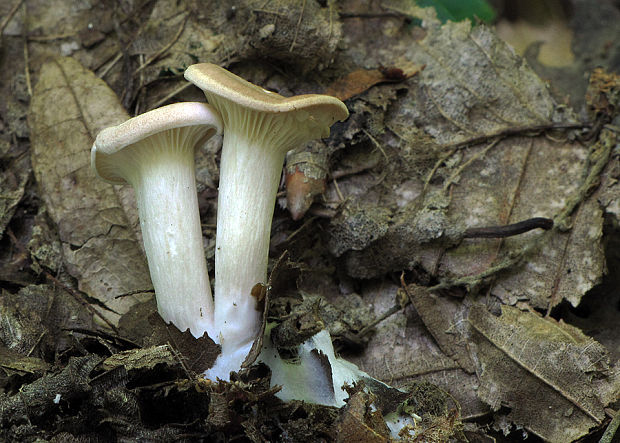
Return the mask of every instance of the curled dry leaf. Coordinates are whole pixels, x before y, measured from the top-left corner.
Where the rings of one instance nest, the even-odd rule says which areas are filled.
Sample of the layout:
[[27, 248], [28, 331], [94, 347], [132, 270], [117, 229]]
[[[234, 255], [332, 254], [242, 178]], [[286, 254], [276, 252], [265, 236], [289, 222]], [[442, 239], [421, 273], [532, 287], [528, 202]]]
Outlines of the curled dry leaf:
[[407, 63], [401, 66], [395, 66], [387, 67], [381, 66], [377, 69], [362, 69], [356, 70], [335, 81], [325, 90], [325, 94], [334, 96], [344, 101], [349, 99], [364, 92], [375, 85], [383, 83], [404, 81], [418, 73], [425, 67], [411, 63]]
[[585, 335], [578, 329], [550, 318], [542, 318], [534, 313], [521, 311], [514, 307], [502, 306], [501, 316], [495, 317], [481, 305], [473, 305], [468, 317], [476, 347], [475, 354], [479, 364], [479, 397], [496, 411], [502, 406], [509, 406], [508, 419], [548, 441], [572, 441], [587, 433], [590, 428], [601, 424], [605, 417], [604, 407], [609, 400], [609, 392], [618, 392], [618, 382], [611, 377], [608, 354], [602, 345]]
[[128, 118], [115, 95], [104, 82], [71, 58], [57, 58], [43, 65], [33, 96], [29, 113], [32, 145], [32, 163], [39, 189], [51, 217], [58, 227], [66, 268], [78, 281], [80, 290], [99, 302], [94, 306], [101, 315], [114, 324], [118, 322], [118, 317], [139, 299], [138, 295], [116, 297], [131, 291], [146, 290], [152, 288], [147, 268], [134, 228], [136, 224], [126, 215], [121, 202], [126, 199], [110, 185], [96, 179], [90, 168], [90, 150], [96, 134], [105, 127], [118, 124]]

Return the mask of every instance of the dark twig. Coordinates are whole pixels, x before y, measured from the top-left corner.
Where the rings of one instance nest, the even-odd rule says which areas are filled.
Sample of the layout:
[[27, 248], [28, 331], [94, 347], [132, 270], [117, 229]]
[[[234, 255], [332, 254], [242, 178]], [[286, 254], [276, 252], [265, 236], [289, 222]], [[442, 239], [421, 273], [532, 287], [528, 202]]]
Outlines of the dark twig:
[[495, 138], [506, 138], [504, 137], [523, 135], [529, 133], [538, 133], [544, 131], [564, 129], [578, 129], [591, 128], [593, 124], [592, 122], [569, 122], [565, 123], [550, 123], [537, 125], [510, 127], [491, 134], [486, 134], [479, 136], [473, 137], [463, 141], [451, 144], [443, 145], [442, 148], [459, 148], [471, 145], [475, 145], [483, 143]]
[[519, 222], [507, 225], [475, 228], [467, 228], [464, 234], [464, 238], [503, 238], [517, 235], [539, 228], [545, 230], [552, 229], [554, 224], [552, 219], [540, 217], [536, 217]]
[[49, 272], [45, 271], [46, 278], [52, 281], [53, 283], [61, 288], [74, 297], [74, 299], [84, 306], [91, 314], [97, 316], [112, 330], [117, 334], [119, 334], [117, 328], [107, 319], [90, 305], [79, 292], [65, 284], [51, 274]]
[[123, 298], [128, 296], [132, 296], [137, 294], [150, 293], [154, 293], [154, 289], [150, 288], [152, 289], [138, 289], [126, 292], [115, 296], [114, 298], [116, 299]]

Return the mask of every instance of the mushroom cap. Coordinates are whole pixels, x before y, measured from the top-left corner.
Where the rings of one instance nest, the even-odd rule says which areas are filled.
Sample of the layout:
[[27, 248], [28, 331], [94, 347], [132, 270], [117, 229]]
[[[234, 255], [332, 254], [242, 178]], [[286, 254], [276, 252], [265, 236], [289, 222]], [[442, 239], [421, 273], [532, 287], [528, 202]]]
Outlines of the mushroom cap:
[[332, 96], [313, 94], [284, 97], [274, 92], [268, 91], [247, 81], [217, 65], [208, 63], [202, 63], [189, 66], [184, 74], [186, 79], [194, 84], [204, 91], [210, 103], [216, 107], [219, 107], [211, 98], [217, 97], [251, 110], [272, 114], [283, 113], [303, 113], [303, 117], [322, 121], [328, 128], [337, 120], [341, 121], [347, 118], [349, 114], [347, 109], [343, 102]]
[[171, 130], [182, 128], [203, 127], [203, 132], [197, 140], [194, 147], [198, 146], [216, 134], [221, 134], [223, 126], [220, 116], [212, 107], [205, 103], [199, 102], [182, 102], [161, 107], [132, 118], [118, 125], [104, 129], [97, 135], [91, 151], [91, 166], [97, 176], [106, 181], [116, 184], [121, 184], [127, 182], [112, 171], [112, 156], [150, 137], [165, 133]]

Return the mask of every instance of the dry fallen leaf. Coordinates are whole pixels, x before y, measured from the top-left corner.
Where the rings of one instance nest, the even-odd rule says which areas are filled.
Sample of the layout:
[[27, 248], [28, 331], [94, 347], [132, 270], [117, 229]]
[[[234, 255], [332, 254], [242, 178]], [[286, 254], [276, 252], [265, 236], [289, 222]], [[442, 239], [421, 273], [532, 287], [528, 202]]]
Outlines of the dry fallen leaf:
[[617, 391], [610, 379], [611, 373], [608, 354], [602, 345], [582, 333], [579, 329], [550, 318], [543, 318], [534, 313], [521, 311], [514, 307], [502, 306], [501, 317], [494, 316], [481, 305], [475, 305], [470, 309], [469, 317], [476, 349], [475, 354], [480, 366], [479, 373], [480, 385], [478, 396], [496, 411], [503, 406], [509, 407], [508, 419], [548, 441], [572, 441], [587, 433], [590, 428], [601, 424], [605, 417], [604, 409], [609, 391]]
[[346, 404], [343, 408], [337, 421], [335, 424], [337, 436], [335, 441], [341, 443], [356, 442], [381, 443], [389, 441], [389, 430], [386, 425], [382, 415], [373, 404], [375, 400], [374, 396], [361, 390], [354, 392], [351, 388], [350, 397]]
[[[31, 170], [27, 156], [23, 156], [9, 160], [6, 169], [0, 170], [0, 239], [7, 225], [11, 219], [19, 202], [24, 194], [25, 186]], [[0, 160], [5, 160], [1, 155]]]
[[335, 81], [325, 90], [324, 94], [331, 95], [344, 101], [349, 99], [364, 92], [375, 85], [388, 82], [400, 82], [408, 79], [421, 71], [423, 66], [407, 63], [406, 67], [397, 66], [391, 67], [381, 67], [378, 69], [362, 69], [356, 70]]
[[[467, 239], [459, 244], [453, 235], [464, 228], [507, 224], [538, 216], [555, 217], [580, 193], [584, 175], [613, 136], [602, 134], [596, 145], [588, 146], [574, 141], [574, 134], [565, 130], [542, 130], [562, 125], [580, 127], [571, 109], [555, 102], [546, 85], [490, 28], [450, 22], [442, 26], [428, 26], [425, 38], [418, 42], [401, 34], [398, 39], [381, 41], [413, 61], [426, 67], [414, 80], [399, 85], [398, 98], [387, 105], [385, 132], [372, 133], [388, 160], [370, 172], [342, 178], [327, 187], [326, 201], [346, 201], [339, 215], [329, 226], [329, 249], [344, 263], [347, 274], [357, 278], [372, 278], [409, 268], [413, 278], [453, 282], [459, 280], [461, 289], [446, 293], [457, 295], [482, 286], [492, 302], [510, 304], [520, 303], [549, 310], [565, 300], [576, 306], [584, 295], [599, 282], [603, 274], [602, 211], [596, 194], [580, 199], [569, 220], [569, 231], [534, 231], [509, 240]], [[381, 323], [363, 356], [354, 360], [372, 375], [400, 387], [409, 380], [427, 379], [449, 391], [461, 404], [463, 418], [485, 415], [486, 405], [472, 396], [479, 388], [478, 374], [467, 375], [476, 364], [476, 356], [470, 354], [466, 314], [474, 296], [451, 299], [443, 292], [425, 290], [412, 296], [418, 316], [410, 307]], [[359, 141], [364, 128], [370, 131], [373, 120], [354, 119], [360, 115], [371, 117], [374, 111], [366, 101], [354, 100], [354, 112], [342, 132]], [[395, 305], [388, 284], [363, 295], [374, 307], [378, 317]], [[542, 408], [533, 407], [520, 411], [520, 422], [540, 419]], [[527, 248], [528, 253], [498, 274], [495, 267]], [[391, 85], [373, 87], [367, 94], [385, 97], [392, 92]], [[509, 428], [514, 417], [502, 409], [496, 412], [496, 422], [504, 422]], [[576, 435], [585, 435], [588, 427], [582, 426]], [[486, 272], [494, 276], [486, 280], [478, 276]]]
[[134, 230], [135, 222], [130, 222], [122, 206], [122, 194], [117, 194], [115, 188], [96, 178], [90, 168], [90, 149], [98, 130], [120, 123], [128, 118], [115, 95], [104, 82], [71, 58], [55, 58], [44, 65], [34, 92], [29, 113], [32, 145], [32, 163], [38, 185], [51, 217], [58, 227], [67, 270], [78, 280], [80, 290], [99, 302], [93, 306], [104, 317], [115, 325], [120, 315], [144, 295], [117, 296], [132, 291], [148, 291], [151, 285], [145, 261]]
[[[392, 151], [389, 174], [380, 182], [390, 196], [381, 195], [382, 207], [394, 206], [389, 215], [366, 212], [365, 226], [389, 226], [381, 232], [372, 228], [375, 237], [370, 239], [356, 220], [360, 208], [376, 207], [378, 185], [352, 195], [346, 193], [347, 180], [338, 182], [342, 194], [351, 202], [343, 215], [332, 222], [330, 250], [337, 255], [343, 255], [348, 273], [354, 277], [368, 278], [419, 266], [434, 277], [447, 280], [471, 279], [462, 285], [475, 286], [482, 281], [474, 276], [491, 271], [512, 255], [529, 248], [530, 252], [524, 259], [525, 264], [513, 266], [495, 278], [491, 292], [509, 305], [525, 299], [537, 308], [549, 309], [566, 299], [575, 307], [584, 294], [600, 281], [604, 268], [604, 257], [601, 242], [603, 217], [595, 197], [581, 203], [573, 215], [571, 231], [543, 234], [535, 231], [508, 240], [486, 239], [466, 239], [456, 248], [453, 233], [463, 228], [509, 224], [533, 217], [555, 218], [579, 189], [584, 172], [589, 165], [588, 148], [567, 138], [566, 133], [547, 134], [541, 128], [578, 125], [571, 110], [555, 102], [543, 81], [503, 42], [488, 28], [480, 25], [472, 29], [468, 23], [448, 23], [442, 26], [429, 28], [425, 38], [405, 49], [411, 60], [426, 66], [415, 83], [408, 83], [408, 93], [394, 104], [387, 115], [386, 126], [396, 135], [386, 134], [379, 142]], [[328, 189], [328, 197], [336, 193]]]

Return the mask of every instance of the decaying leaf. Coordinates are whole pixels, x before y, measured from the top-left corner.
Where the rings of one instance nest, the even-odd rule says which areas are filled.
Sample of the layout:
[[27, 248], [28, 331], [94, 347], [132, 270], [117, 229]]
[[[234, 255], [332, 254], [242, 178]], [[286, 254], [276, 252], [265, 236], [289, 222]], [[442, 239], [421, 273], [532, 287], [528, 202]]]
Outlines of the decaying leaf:
[[145, 339], [145, 345], [150, 346], [169, 344], [173, 350], [177, 353], [177, 358], [182, 359], [184, 368], [189, 371], [200, 374], [212, 366], [220, 352], [220, 347], [205, 333], [201, 338], [195, 338], [188, 329], [182, 332], [172, 324], [166, 324], [162, 318], [157, 313], [153, 313], [149, 316], [148, 321], [151, 326], [151, 333], [149, 337]]
[[470, 374], [475, 372], [474, 364], [464, 344], [466, 340], [464, 336], [465, 322], [464, 323], [465, 307], [461, 300], [447, 297], [437, 297], [422, 287], [412, 284], [405, 288], [406, 295], [412, 304], [428, 330], [444, 353], [458, 362], [464, 371]]
[[[448, 302], [427, 300], [428, 305], [419, 317], [411, 305], [394, 314], [376, 326], [376, 332], [361, 356], [348, 356], [349, 360], [355, 363], [366, 372], [392, 386], [410, 390], [412, 383], [429, 382], [448, 392], [460, 405], [462, 419], [480, 416], [488, 413], [488, 407], [474, 395], [478, 385], [476, 374], [466, 374], [461, 364], [446, 355], [452, 351], [454, 355], [457, 345], [467, 346], [465, 338], [460, 336], [460, 329], [464, 328], [462, 308], [456, 309]], [[391, 308], [401, 289], [398, 286], [384, 282], [375, 286], [368, 286], [363, 294], [364, 300], [374, 307], [375, 313], [379, 315]], [[443, 342], [436, 341], [433, 336], [438, 332], [447, 336]], [[428, 318], [434, 334], [430, 335], [424, 323]], [[433, 318], [433, 314], [446, 316], [440, 322]], [[444, 305], [447, 309], [445, 313], [439, 311]], [[441, 331], [442, 324], [447, 326], [447, 330]], [[466, 353], [467, 349], [459, 349], [459, 353]]]
[[81, 290], [99, 302], [95, 307], [101, 315], [113, 323], [141, 297], [137, 295], [116, 297], [131, 291], [148, 290], [151, 286], [147, 267], [133, 228], [136, 224], [129, 220], [121, 203], [121, 199], [113, 187], [96, 178], [90, 168], [90, 149], [98, 130], [120, 123], [128, 118], [114, 93], [100, 80], [74, 60], [69, 58], [57, 58], [44, 65], [32, 99], [29, 115], [32, 145], [32, 161], [38, 185], [51, 217], [58, 227], [67, 269], [78, 281]]
[[372, 406], [375, 399], [373, 395], [367, 393], [360, 389], [356, 392], [350, 391], [351, 395], [346, 405], [341, 412], [339, 418], [336, 423], [337, 442], [357, 442], [380, 443], [389, 442], [389, 431], [382, 416], [381, 412]]
[[473, 330], [473, 338], [477, 347], [476, 356], [480, 366], [479, 371], [480, 387], [477, 394], [496, 411], [503, 405], [511, 409], [507, 415], [509, 420], [549, 441], [572, 441], [587, 433], [590, 428], [600, 424], [605, 417], [604, 409], [609, 389], [618, 393], [618, 387], [612, 385], [608, 353], [600, 344], [585, 335], [578, 329], [563, 323], [509, 306], [502, 306], [501, 316], [497, 317], [489, 312], [481, 305], [475, 305], [470, 309], [469, 322]]
[[[467, 239], [456, 247], [454, 233], [460, 228], [507, 224], [538, 216], [552, 218], [559, 215], [567, 202], [580, 192], [584, 174], [592, 161], [585, 146], [572, 141], [562, 132], [547, 135], [543, 129], [578, 125], [571, 111], [553, 100], [542, 80], [504, 43], [483, 25], [472, 28], [466, 23], [448, 23], [439, 27], [430, 27], [425, 38], [404, 50], [410, 59], [426, 66], [415, 83], [408, 83], [408, 92], [391, 107], [386, 124], [396, 137], [387, 134], [378, 141], [393, 151], [396, 161], [380, 186], [389, 189], [390, 200], [382, 195], [383, 207], [394, 206], [389, 214], [365, 212], [364, 226], [387, 226], [384, 230], [371, 229], [373, 236], [359, 226], [360, 208], [376, 205], [376, 191], [347, 195], [351, 209], [332, 222], [330, 248], [333, 253], [344, 256], [347, 271], [351, 276], [365, 278], [419, 266], [431, 275], [445, 280], [473, 278], [465, 286], [477, 286], [476, 275], [490, 272], [507, 258], [527, 250], [526, 263], [495, 276], [492, 292], [508, 304], [527, 299], [534, 306], [547, 309], [566, 299], [575, 306], [586, 292], [599, 282], [604, 269], [602, 243], [602, 213], [595, 198], [581, 202], [573, 214], [571, 232], [531, 232], [509, 240]], [[343, 179], [339, 184], [340, 190], [347, 188]]]
[[27, 156], [23, 156], [9, 162], [8, 166], [0, 171], [0, 239], [7, 225], [11, 219], [19, 202], [24, 194], [25, 186], [31, 170]]
[[70, 336], [73, 329], [86, 330], [92, 330], [94, 325], [90, 314], [81, 305], [81, 300], [77, 300], [65, 291], [52, 285], [31, 285], [23, 288], [14, 294], [4, 290], [0, 295], [0, 342], [12, 351], [31, 356], [59, 355], [65, 352], [75, 344], [75, 337]]
[[53, 374], [48, 374], [32, 383], [23, 387], [18, 394], [10, 396], [0, 396], [0, 426], [4, 428], [4, 426], [37, 422], [51, 412], [59, 409], [61, 400], [64, 404], [76, 401], [85, 396], [90, 389], [89, 382], [89, 375], [93, 368], [100, 362], [101, 358], [95, 355], [90, 355], [83, 357], [72, 357], [68, 365], [60, 372]]
[[22, 375], [26, 374], [43, 373], [50, 367], [47, 363], [41, 359], [34, 357], [27, 357], [12, 351], [0, 345], [0, 371], [0, 380], [5, 377], [2, 375], [10, 376], [14, 374]]
[[163, 363], [173, 367], [176, 362], [174, 354], [169, 345], [159, 345], [146, 348], [142, 348], [120, 352], [109, 357], [102, 362], [102, 369], [109, 370], [122, 366], [128, 371], [141, 368], [152, 369], [155, 365]]

